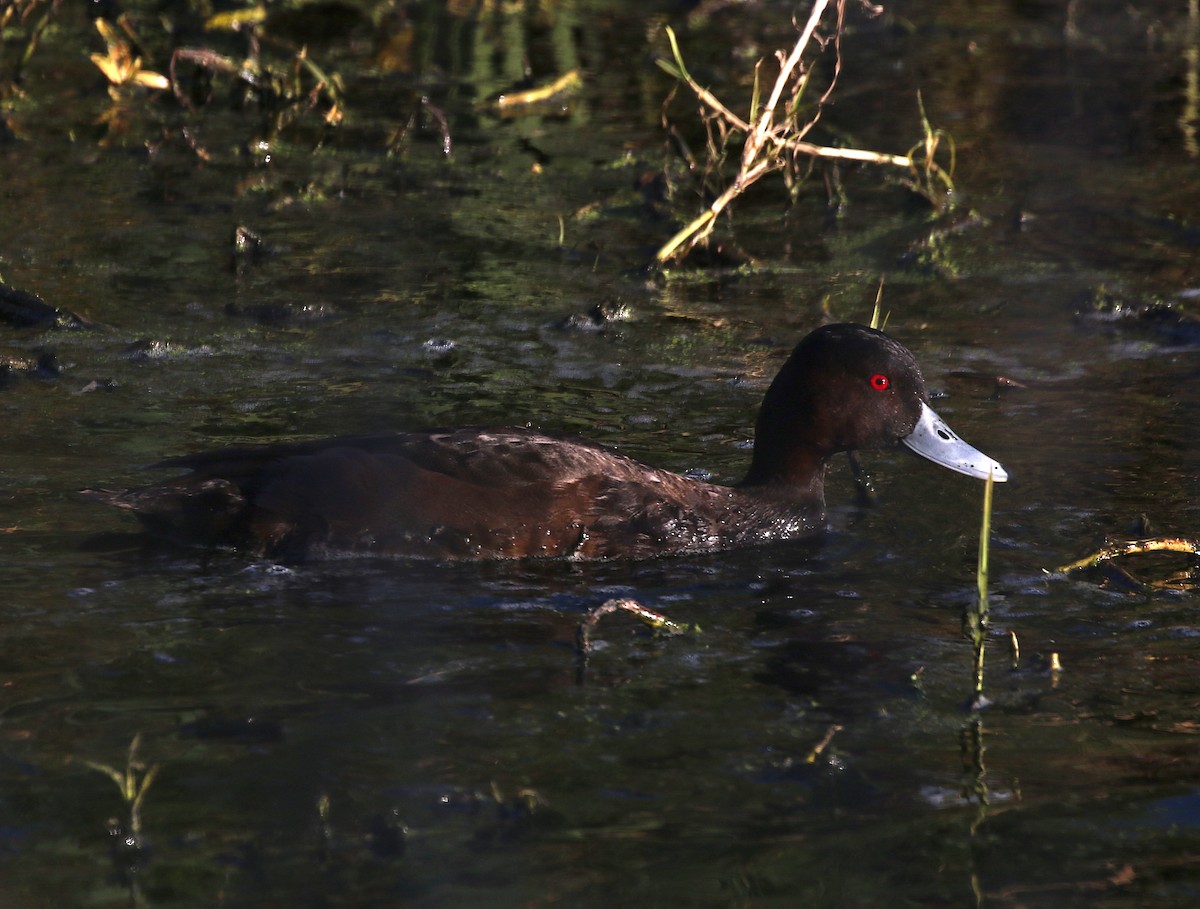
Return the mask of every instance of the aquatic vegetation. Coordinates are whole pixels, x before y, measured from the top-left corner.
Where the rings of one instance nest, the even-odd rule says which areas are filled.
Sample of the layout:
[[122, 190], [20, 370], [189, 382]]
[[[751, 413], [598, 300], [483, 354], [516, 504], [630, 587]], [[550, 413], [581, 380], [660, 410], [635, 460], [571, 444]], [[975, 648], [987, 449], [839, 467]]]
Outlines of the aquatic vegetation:
[[[24, 45], [7, 81], [0, 74], [0, 98], [13, 92], [21, 81], [24, 68], [39, 45], [43, 35], [51, 24], [62, 0], [11, 0], [0, 5], [0, 33], [13, 29], [20, 33]], [[0, 54], [3, 46], [0, 42]]]
[[[269, 146], [287, 128], [304, 117], [316, 116], [323, 127], [336, 127], [343, 121], [345, 109], [343, 80], [337, 72], [328, 72], [309, 55], [308, 49], [259, 32], [258, 23], [244, 26], [251, 31], [246, 59], [239, 60], [208, 47], [180, 47], [173, 51], [169, 67], [171, 88], [181, 107], [193, 112], [213, 101], [213, 85], [222, 80], [243, 106], [253, 107], [263, 114], [263, 132], [258, 138], [259, 146]], [[193, 149], [202, 157], [208, 157], [208, 152], [196, 142], [191, 142]]]
[[1132, 555], [1164, 552], [1181, 553], [1195, 557], [1200, 555], [1200, 541], [1183, 538], [1146, 538], [1107, 545], [1088, 555], [1055, 568], [1053, 573], [1066, 574], [1092, 569], [1103, 569], [1110, 579], [1132, 590], [1140, 590], [1148, 588], [1193, 589], [1197, 586], [1197, 575], [1195, 564], [1187, 570], [1173, 573], [1166, 577], [1143, 582], [1131, 573], [1112, 564], [1112, 560]]
[[627, 612], [654, 629], [670, 634], [679, 634], [689, 630], [660, 613], [650, 609], [635, 600], [627, 598], [616, 598], [608, 600], [591, 610], [579, 624], [577, 630], [577, 652], [583, 659], [592, 651], [591, 636], [602, 617], [614, 612]]
[[502, 94], [495, 99], [494, 107], [503, 116], [510, 116], [519, 111], [525, 111], [531, 108], [556, 103], [576, 92], [582, 87], [583, 82], [579, 69], [573, 69], [547, 84], [523, 91]]
[[141, 57], [137, 56], [136, 39], [127, 18], [122, 15], [114, 26], [102, 18], [95, 19], [95, 25], [106, 45], [106, 54], [93, 54], [89, 57], [111, 83], [110, 92], [116, 98], [116, 92], [123, 87], [134, 85], [157, 90], [167, 90], [171, 85], [166, 77], [159, 73], [146, 70], [143, 66]]
[[[199, 158], [206, 159], [212, 155], [195, 136], [195, 113], [212, 102], [218, 90], [232, 99], [238, 111], [259, 113], [254, 123], [257, 134], [245, 143], [273, 142], [280, 133], [301, 119], [314, 118], [321, 127], [339, 126], [345, 116], [343, 77], [311, 56], [303, 29], [297, 42], [285, 36], [288, 28], [267, 18], [262, 7], [214, 16], [203, 23], [203, 33], [214, 38], [199, 45], [161, 47], [162, 39], [143, 21], [140, 27], [128, 12], [110, 18], [95, 16], [92, 21], [104, 44], [103, 51], [88, 54], [92, 63], [104, 74], [114, 106], [99, 119], [109, 130], [103, 145], [134, 135], [134, 124], [145, 121], [152, 129], [157, 124], [165, 136], [181, 134]], [[44, 37], [64, 30], [51, 28], [67, 17], [58, 0], [21, 0], [0, 6], [0, 28], [6, 28], [24, 44], [18, 60], [5, 71], [0, 71], [0, 96], [19, 93], [25, 68]], [[194, 23], [187, 23], [189, 10], [164, 11], [162, 22], [168, 35], [195, 33]], [[157, 97], [173, 97], [185, 115], [186, 129], [178, 130]]]
[[666, 635], [697, 634], [701, 631], [698, 626], [679, 623], [631, 598], [612, 598], [591, 609], [576, 627], [576, 682], [581, 685], [585, 682], [593, 649], [592, 637], [602, 617], [616, 613], [627, 613], [656, 632]]
[[416, 131], [416, 127], [429, 123], [434, 123], [440, 136], [441, 151], [445, 158], [450, 158], [453, 152], [453, 141], [448, 119], [444, 111], [427, 97], [423, 95], [417, 102], [406, 122], [393, 133], [387, 144], [388, 157], [400, 157], [407, 153], [411, 137]]
[[989, 629], [988, 582], [988, 562], [993, 491], [994, 483], [990, 474], [985, 482], [976, 577], [976, 597], [973, 607], [968, 608], [964, 620], [965, 629], [971, 638], [974, 650], [973, 691], [968, 706], [974, 711], [987, 705], [988, 701], [984, 694], [984, 664], [986, 649], [986, 639]]
[[[325, 128], [342, 125], [347, 111], [346, 82], [365, 79], [374, 84], [381, 74], [409, 74], [440, 65], [430, 59], [429, 47], [414, 47], [412, 13], [384, 0], [357, 5], [283, 0], [214, 13], [210, 5], [169, 2], [155, 5], [153, 12], [136, 4], [123, 11], [111, 3], [89, 4], [83, 14], [103, 41], [103, 47], [86, 55], [106, 78], [109, 92], [119, 109], [100, 118], [114, 135], [142, 144], [132, 125], [141, 121], [171, 137], [196, 130], [201, 109], [260, 115], [265, 124], [256, 138], [267, 142], [301, 119], [312, 119]], [[572, 16], [554, 5], [517, 3], [502, 6], [451, 4], [442, 12], [457, 30], [465, 25], [476, 32], [477, 52], [458, 62], [480, 95], [492, 94], [476, 107], [502, 119], [538, 115], [578, 95], [585, 81], [572, 44]], [[25, 94], [22, 83], [29, 61], [47, 40], [61, 44], [82, 38], [82, 11], [58, 0], [12, 0], [0, 4], [0, 28], [5, 30], [4, 50], [18, 49], [15, 58], [0, 57], [0, 97]], [[553, 29], [557, 72], [538, 77], [524, 64], [513, 66], [530, 55], [531, 32], [549, 23]], [[424, 95], [415, 114], [429, 119], [449, 147], [448, 118]], [[493, 49], [505, 47], [508, 62], [493, 73]], [[186, 134], [183, 138], [202, 160], [212, 152]], [[412, 117], [387, 146], [391, 152], [413, 127]], [[182, 130], [176, 113], [184, 111]]]
[[[817, 32], [831, 6], [828, 0], [817, 0], [791, 51], [775, 53], [780, 69], [764, 100], [764, 59], [755, 63], [752, 95], [747, 117], [741, 118], [688, 71], [673, 29], [665, 28], [673, 60], [657, 60], [659, 67], [687, 86], [700, 102], [708, 138], [708, 156], [700, 180], [715, 197], [704, 212], [683, 227], [656, 252], [656, 262], [678, 261], [710, 236], [720, 215], [752, 185], [771, 173], [780, 172], [792, 198], [813, 161], [820, 160], [867, 163], [900, 168], [908, 173], [902, 183], [940, 209], [953, 186], [954, 146], [947, 133], [931, 126], [918, 96], [924, 138], [902, 155], [816, 144], [807, 139], [834, 93], [841, 70], [841, 44], [844, 28], [845, 0], [832, 4], [834, 22], [827, 37]], [[814, 74], [813, 60], [830, 46], [835, 59], [830, 77], [820, 97], [810, 105], [804, 101]], [[723, 165], [739, 141], [741, 148], [736, 174], [721, 189]], [[943, 169], [936, 160], [944, 141], [950, 147], [949, 169]]]
[[141, 735], [137, 734], [131, 742], [123, 769], [116, 769], [109, 765], [81, 758], [80, 763], [109, 777], [116, 784], [129, 811], [129, 822], [126, 829], [130, 838], [130, 845], [140, 847], [142, 824], [141, 811], [146, 795], [161, 769], [161, 765], [155, 764], [147, 766], [139, 757]]

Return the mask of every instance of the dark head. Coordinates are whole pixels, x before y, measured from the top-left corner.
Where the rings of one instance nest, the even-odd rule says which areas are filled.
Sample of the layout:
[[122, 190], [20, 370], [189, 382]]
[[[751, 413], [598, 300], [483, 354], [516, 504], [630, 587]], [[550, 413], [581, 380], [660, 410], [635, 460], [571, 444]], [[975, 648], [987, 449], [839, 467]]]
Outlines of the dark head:
[[766, 393], [757, 422], [754, 455], [745, 485], [773, 483], [806, 487], [820, 482], [820, 465], [831, 455], [840, 451], [889, 447], [903, 441], [918, 453], [952, 469], [978, 477], [986, 477], [989, 468], [998, 482], [1007, 477], [998, 464], [959, 440], [930, 408], [924, 381], [914, 357], [906, 348], [881, 332], [856, 324], [831, 324], [813, 331], [798, 344]]

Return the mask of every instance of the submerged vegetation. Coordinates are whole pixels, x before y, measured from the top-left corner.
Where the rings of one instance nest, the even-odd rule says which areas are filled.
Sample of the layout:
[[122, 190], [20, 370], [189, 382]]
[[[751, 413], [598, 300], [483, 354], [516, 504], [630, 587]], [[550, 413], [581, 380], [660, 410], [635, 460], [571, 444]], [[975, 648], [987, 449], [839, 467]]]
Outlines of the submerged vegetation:
[[[89, 5], [92, 29], [86, 56], [104, 78], [111, 105], [98, 119], [101, 146], [143, 146], [155, 154], [182, 148], [200, 164], [235, 154], [251, 165], [269, 162], [285, 149], [296, 157], [322, 150], [336, 130], [353, 123], [353, 146], [403, 158], [419, 135], [432, 140], [447, 159], [453, 154], [456, 134], [481, 114], [502, 120], [571, 117], [573, 107], [586, 105], [590, 76], [579, 60], [577, 16], [566, 3], [396, 5], [388, 0], [252, 3], [222, 12], [205, 2], [116, 3], [110, 0]], [[826, 192], [842, 194], [838, 166], [871, 164], [899, 172], [899, 182], [939, 210], [949, 203], [954, 159], [953, 142], [929, 123], [919, 96], [917, 102], [923, 138], [904, 154], [883, 153], [813, 138], [840, 79], [848, 0], [815, 0], [792, 48], [755, 63], [748, 109], [742, 116], [722, 96], [739, 89], [702, 85], [688, 67], [676, 29], [664, 22], [647, 34], [647, 43], [671, 52], [657, 64], [699, 100], [706, 145], [703, 163], [695, 160], [671, 109], [677, 91], [662, 83], [663, 124], [677, 159], [664, 162], [658, 179], [639, 177], [644, 186], [660, 185], [673, 222], [683, 224], [653, 256], [658, 266], [677, 262], [709, 238], [720, 219], [749, 188], [771, 174], [781, 174], [786, 198], [794, 203], [815, 164], [823, 162]], [[14, 0], [0, 9], [0, 118], [14, 136], [25, 136], [22, 111], [38, 104], [30, 78], [32, 61], [47, 42], [79, 37], [78, 9], [55, 0]], [[440, 15], [450, 22], [446, 37], [467, 50], [459, 32], [470, 33], [469, 60], [460, 60], [471, 100], [429, 61], [429, 48], [414, 44], [415, 17]], [[379, 79], [403, 74], [402, 94], [387, 101], [394, 124], [387, 132], [366, 134], [360, 128]], [[698, 217], [689, 212], [695, 195], [673, 191], [676, 160], [682, 159], [706, 208]], [[552, 65], [534, 65], [533, 40], [548, 27]], [[859, 2], [868, 17], [880, 15], [883, 8]], [[317, 185], [305, 197], [318, 199], [330, 193]], [[592, 60], [600, 72], [614, 61]]]
[[[303, 125], [309, 150], [320, 148], [329, 131], [343, 124], [349, 105], [343, 71], [359, 81], [371, 74], [407, 70], [411, 65], [411, 25], [392, 3], [378, 2], [357, 6], [320, 0], [313, 2], [257, 3], [217, 14], [208, 3], [89, 4], [89, 12], [102, 48], [87, 55], [107, 82], [112, 107], [100, 120], [108, 128], [101, 144], [143, 144], [151, 148], [182, 144], [201, 161], [211, 160], [215, 152], [203, 133], [221, 113], [241, 118], [240, 145], [258, 158], [268, 156], [281, 135]], [[0, 115], [15, 135], [23, 134], [15, 108], [36, 105], [29, 77], [33, 57], [49, 40], [73, 40], [79, 11], [56, 0], [16, 0], [0, 9], [5, 41], [0, 62], [0, 103]], [[424, 109], [444, 132], [445, 118], [434, 112], [426, 99]]]
[[[8, 64], [8, 73], [0, 73], [0, 99], [9, 94], [21, 82], [25, 67], [41, 42], [47, 30], [54, 21], [54, 16], [63, 0], [11, 0], [0, 6], [0, 38], [14, 31], [20, 35], [20, 41], [15, 43], [17, 50], [16, 58]], [[2, 56], [0, 62], [5, 62]]]
[[[841, 43], [832, 43], [833, 3], [802, 56], [807, 88], [785, 85], [759, 146], [762, 177], [716, 215], [704, 214], [738, 179], [748, 134], [699, 103], [695, 88], [653, 66], [655, 54], [679, 67], [753, 131], [813, 3], [320, 2], [0, 0], [0, 181], [8, 214], [0, 250], [0, 384], [9, 444], [2, 474], [5, 812], [0, 889], [12, 905], [578, 905], [983, 905], [1188, 903], [1193, 875], [1197, 716], [1195, 351], [1163, 348], [1194, 335], [1198, 255], [1192, 158], [1169, 146], [1184, 72], [1160, 51], [1184, 29], [1150, 31], [1150, 5], [1109, 6], [1129, 53], [1098, 53], [1086, 3], [1069, 5], [1083, 39], [1055, 43], [1057, 5], [907, 4], [912, 23], [867, 18], [851, 0]], [[843, 464], [833, 466], [831, 533], [815, 542], [641, 564], [331, 565], [285, 572], [229, 555], [83, 548], [110, 525], [74, 491], [183, 451], [296, 437], [528, 418], [722, 481], [745, 457], [749, 404], [794, 335], [822, 317], [865, 316], [882, 272], [895, 334], [915, 341], [935, 391], [1018, 479], [996, 499], [990, 566], [975, 562], [979, 484], [938, 477], [891, 454], [868, 455], [885, 507], [856, 508]], [[954, 167], [940, 123], [960, 140], [956, 183], [972, 219], [932, 218], [926, 199], [893, 188], [907, 166], [805, 155], [784, 128], [789, 114], [814, 147], [903, 151], [921, 132], [919, 86], [938, 166]], [[1125, 553], [1043, 576], [1109, 530], [1183, 543], [1182, 552]], [[1076, 317], [1071, 304], [1082, 283], [1123, 293], [1109, 311]], [[668, 274], [636, 268], [702, 213], [708, 221], [680, 242]], [[722, 269], [718, 256], [737, 241], [767, 267]], [[1115, 564], [1144, 578], [1193, 568], [1167, 590], [1131, 584]], [[322, 5], [354, 12], [334, 28], [312, 18]], [[1127, 530], [1132, 514], [1153, 508], [1165, 526]], [[997, 390], [997, 371], [1026, 386]]]

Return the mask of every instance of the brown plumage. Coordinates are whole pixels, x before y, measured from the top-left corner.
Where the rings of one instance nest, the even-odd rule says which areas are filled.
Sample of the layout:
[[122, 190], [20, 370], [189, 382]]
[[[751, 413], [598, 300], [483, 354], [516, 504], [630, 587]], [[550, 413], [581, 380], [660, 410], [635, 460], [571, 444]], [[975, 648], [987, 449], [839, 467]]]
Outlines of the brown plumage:
[[[910, 352], [889, 337], [860, 325], [832, 325], [814, 331], [797, 346], [766, 394], [757, 423], [754, 455], [746, 479], [735, 488], [710, 484], [644, 465], [602, 446], [521, 429], [465, 429], [340, 438], [227, 449], [170, 459], [154, 466], [187, 469], [192, 473], [163, 483], [121, 491], [88, 491], [90, 496], [135, 513], [150, 532], [179, 541], [246, 546], [260, 555], [289, 561], [366, 554], [431, 558], [640, 558], [680, 552], [714, 550], [816, 533], [824, 525], [823, 464], [836, 451], [894, 445], [899, 441], [953, 469], [983, 477], [990, 468], [1003, 480], [1000, 466], [960, 441], [930, 411], [921, 374]], [[933, 433], [932, 445], [950, 445], [953, 452], [927, 450]]]

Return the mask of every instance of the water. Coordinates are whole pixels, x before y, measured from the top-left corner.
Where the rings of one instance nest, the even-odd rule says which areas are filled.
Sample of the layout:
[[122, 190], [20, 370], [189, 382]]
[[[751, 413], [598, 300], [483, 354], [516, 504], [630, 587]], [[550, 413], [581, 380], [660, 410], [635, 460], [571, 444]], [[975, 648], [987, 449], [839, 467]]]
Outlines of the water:
[[[1191, 40], [1184, 9], [1162, 4], [1022, 8], [910, 3], [855, 22], [829, 135], [899, 153], [917, 136], [916, 92], [958, 144], [960, 213], [941, 223], [872, 171], [845, 170], [847, 204], [831, 218], [819, 178], [791, 211], [765, 188], [736, 210], [736, 245], [762, 265], [646, 272], [647, 257], [695, 207], [683, 189], [676, 209], [636, 188], [665, 162], [659, 107], [671, 84], [649, 61], [664, 50], [656, 23], [675, 23], [693, 69], [715, 85], [743, 60], [789, 43], [790, 5], [741, 5], [685, 20], [683, 9], [614, 3], [478, 20], [415, 3], [408, 68], [385, 69], [368, 41], [313, 51], [348, 77], [349, 119], [312, 153], [321, 129], [305, 120], [262, 155], [248, 152], [261, 120], [221, 102], [189, 124], [212, 157], [202, 162], [179, 136], [186, 118], [168, 102], [129, 107], [123, 131], [96, 123], [111, 106], [85, 55], [99, 49], [87, 23], [70, 19], [33, 57], [0, 154], [0, 271], [7, 282], [87, 315], [102, 327], [72, 332], [0, 327], [4, 353], [53, 347], [64, 370], [58, 379], [18, 377], [0, 389], [6, 453], [0, 464], [0, 903], [6, 906], [775, 905], [1185, 906], [1198, 891], [1195, 589], [1129, 590], [1099, 576], [1046, 574], [1148, 519], [1156, 536], [1196, 534], [1195, 352], [1142, 333], [1077, 322], [1079, 300], [1102, 285], [1139, 298], [1187, 299], [1197, 287], [1197, 186], [1186, 91]], [[830, 309], [840, 318], [867, 319], [882, 275], [890, 331], [914, 350], [949, 424], [1011, 471], [994, 512], [988, 710], [968, 715], [972, 655], [960, 625], [973, 591], [981, 486], [898, 451], [866, 454], [881, 500], [860, 508], [844, 461], [831, 471], [831, 532], [821, 540], [649, 563], [424, 565], [359, 562], [282, 568], [234, 554], [145, 549], [125, 516], [78, 498], [77, 489], [141, 482], [146, 463], [214, 445], [417, 427], [518, 422], [585, 435], [661, 466], [736, 481], [747, 464], [754, 408], [789, 348]], [[523, 59], [545, 77], [582, 64], [585, 89], [566, 109], [501, 120], [474, 102], [506, 87]], [[633, 597], [691, 629], [657, 637], [627, 618], [604, 618], [586, 666], [574, 652], [575, 629], [588, 610], [612, 596]], [[120, 848], [131, 810], [100, 764], [122, 771], [136, 736], [139, 761], [160, 767], [140, 806], [142, 848]], [[455, 145], [449, 161], [432, 126], [396, 157], [382, 150], [423, 93], [448, 114]], [[557, 325], [601, 305], [628, 307], [629, 317], [593, 332]], [[263, 257], [235, 262], [230, 241], [240, 225], [264, 238]], [[167, 44], [147, 6], [135, 6], [153, 63]], [[1163, 579], [1187, 559], [1128, 560], [1134, 574]], [[692, 105], [677, 100], [672, 115], [696, 142]]]

